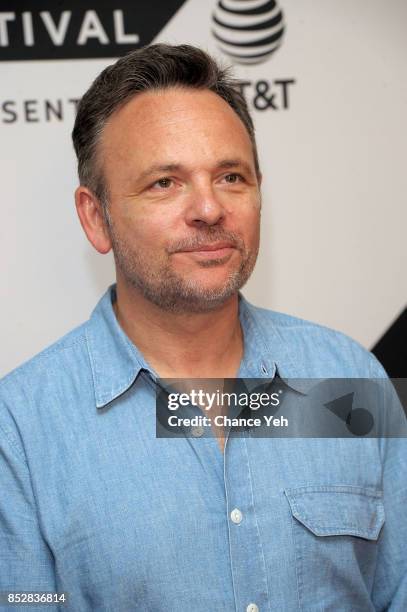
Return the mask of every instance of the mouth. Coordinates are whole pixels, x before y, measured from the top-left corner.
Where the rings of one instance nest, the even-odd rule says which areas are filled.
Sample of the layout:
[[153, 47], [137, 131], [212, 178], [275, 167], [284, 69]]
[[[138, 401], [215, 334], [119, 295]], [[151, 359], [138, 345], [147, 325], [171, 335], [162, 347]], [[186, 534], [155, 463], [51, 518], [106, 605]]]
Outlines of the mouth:
[[228, 242], [219, 242], [217, 243], [205, 244], [190, 248], [183, 249], [178, 253], [186, 253], [194, 256], [201, 259], [222, 259], [231, 255], [236, 248], [232, 243]]

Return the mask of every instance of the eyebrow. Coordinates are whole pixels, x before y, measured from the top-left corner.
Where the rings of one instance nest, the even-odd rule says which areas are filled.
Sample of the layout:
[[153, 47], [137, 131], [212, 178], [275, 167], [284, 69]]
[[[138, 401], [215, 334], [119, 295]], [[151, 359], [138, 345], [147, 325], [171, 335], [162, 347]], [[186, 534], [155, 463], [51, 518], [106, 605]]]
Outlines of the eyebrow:
[[[170, 173], [180, 171], [185, 171], [186, 167], [181, 164], [155, 164], [146, 169], [139, 175], [138, 180], [141, 181], [153, 175], [164, 173]], [[249, 164], [240, 158], [234, 159], [224, 159], [217, 162], [215, 166], [218, 169], [232, 169], [241, 167], [249, 173], [253, 175], [253, 171]]]
[[228, 159], [222, 160], [218, 163], [217, 167], [221, 169], [231, 169], [241, 167], [249, 173], [253, 174], [253, 171], [251, 167], [248, 163], [243, 160], [239, 158], [235, 158], [237, 159]]

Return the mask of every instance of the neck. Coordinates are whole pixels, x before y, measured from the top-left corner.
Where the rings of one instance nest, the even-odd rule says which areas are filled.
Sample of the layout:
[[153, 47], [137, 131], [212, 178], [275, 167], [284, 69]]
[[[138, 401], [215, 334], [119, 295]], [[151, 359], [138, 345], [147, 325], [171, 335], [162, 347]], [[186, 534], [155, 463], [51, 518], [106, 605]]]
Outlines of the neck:
[[173, 313], [163, 310], [143, 297], [139, 292], [129, 289], [117, 279], [117, 302], [113, 305], [119, 323], [127, 335], [143, 354], [145, 358], [161, 378], [231, 378], [236, 377], [243, 354], [243, 336], [238, 314], [238, 294], [234, 295], [217, 309], [204, 313]]

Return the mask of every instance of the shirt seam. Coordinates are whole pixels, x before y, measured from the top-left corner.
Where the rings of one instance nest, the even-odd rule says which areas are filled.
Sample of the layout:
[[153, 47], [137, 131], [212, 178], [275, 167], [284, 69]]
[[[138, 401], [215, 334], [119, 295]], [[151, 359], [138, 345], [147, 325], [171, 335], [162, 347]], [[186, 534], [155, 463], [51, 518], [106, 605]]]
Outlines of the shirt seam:
[[62, 346], [50, 347], [45, 349], [33, 357], [28, 361], [22, 364], [4, 376], [0, 381], [0, 388], [4, 388], [11, 382], [13, 382], [25, 373], [24, 371], [29, 368], [33, 368], [37, 362], [43, 362], [48, 356], [52, 356], [54, 353], [58, 353], [66, 351], [86, 342], [86, 337], [84, 332], [80, 337], [75, 340], [67, 346]]
[[0, 423], [0, 430], [4, 433], [12, 451], [14, 456], [15, 450], [21, 457], [16, 457], [22, 467], [23, 466], [27, 473], [27, 478], [31, 496], [33, 508], [35, 515], [37, 525], [45, 546], [49, 549], [52, 555], [52, 551], [44, 535], [38, 501], [35, 492], [33, 485], [30, 467], [25, 452], [18, 449], [17, 443], [14, 439], [14, 436], [10, 437], [6, 429]]
[[13, 435], [0, 423], [0, 429], [4, 436], [15, 457], [23, 464], [28, 468], [28, 465], [24, 453], [19, 449], [18, 444]]

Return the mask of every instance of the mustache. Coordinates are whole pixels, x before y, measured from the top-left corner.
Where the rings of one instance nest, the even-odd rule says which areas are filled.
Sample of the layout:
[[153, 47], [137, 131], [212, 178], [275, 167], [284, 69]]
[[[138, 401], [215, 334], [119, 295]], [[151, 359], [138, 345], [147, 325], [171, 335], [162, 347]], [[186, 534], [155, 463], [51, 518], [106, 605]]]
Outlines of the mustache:
[[237, 233], [220, 228], [208, 227], [207, 228], [200, 230], [200, 234], [177, 241], [167, 248], [167, 253], [171, 254], [188, 249], [199, 249], [201, 246], [213, 244], [224, 241], [228, 242], [239, 251], [244, 252], [245, 250], [245, 245], [243, 240]]

